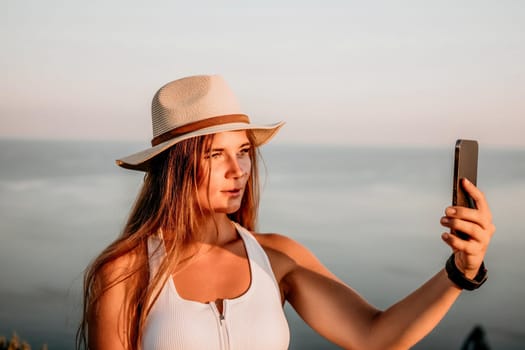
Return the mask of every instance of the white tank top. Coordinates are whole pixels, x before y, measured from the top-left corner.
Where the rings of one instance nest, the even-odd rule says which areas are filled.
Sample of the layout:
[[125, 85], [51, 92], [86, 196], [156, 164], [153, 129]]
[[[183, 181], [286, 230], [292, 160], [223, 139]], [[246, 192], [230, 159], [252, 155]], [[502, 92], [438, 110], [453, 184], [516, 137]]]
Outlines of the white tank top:
[[[205, 303], [183, 299], [178, 294], [171, 276], [162, 289], [147, 318], [143, 335], [143, 350], [173, 350], [177, 349], [198, 350], [273, 350], [288, 349], [290, 336], [288, 324], [281, 303], [280, 291], [267, 256], [263, 249], [249, 231], [235, 223], [237, 230], [244, 243], [248, 257], [251, 275], [251, 282], [247, 291], [242, 295], [233, 299], [223, 299], [223, 313], [219, 314], [215, 302]], [[165, 253], [162, 237], [150, 236], [148, 243], [148, 248], [150, 267], [150, 276], [154, 276]]]

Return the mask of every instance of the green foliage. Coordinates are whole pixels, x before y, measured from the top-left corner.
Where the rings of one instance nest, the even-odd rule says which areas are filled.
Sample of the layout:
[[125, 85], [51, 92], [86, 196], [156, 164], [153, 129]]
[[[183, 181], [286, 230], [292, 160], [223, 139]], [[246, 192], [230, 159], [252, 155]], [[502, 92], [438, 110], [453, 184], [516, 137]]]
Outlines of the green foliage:
[[[0, 350], [31, 350], [31, 346], [25, 341], [20, 338], [16, 332], [14, 332], [10, 340], [7, 339], [7, 337], [0, 335]], [[39, 349], [44, 350], [48, 350], [47, 344], [45, 344]]]

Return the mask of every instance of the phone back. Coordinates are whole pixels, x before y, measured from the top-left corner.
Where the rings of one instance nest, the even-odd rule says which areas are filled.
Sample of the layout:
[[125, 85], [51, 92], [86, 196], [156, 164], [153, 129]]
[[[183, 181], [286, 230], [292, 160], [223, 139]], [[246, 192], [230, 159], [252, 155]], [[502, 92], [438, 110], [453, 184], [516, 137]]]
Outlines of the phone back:
[[477, 174], [478, 152], [478, 145], [477, 141], [469, 140], [457, 140], [455, 150], [453, 195], [453, 205], [469, 207], [474, 208], [475, 206], [471, 198], [462, 189], [460, 182], [461, 178], [466, 178], [475, 185], [477, 184]]

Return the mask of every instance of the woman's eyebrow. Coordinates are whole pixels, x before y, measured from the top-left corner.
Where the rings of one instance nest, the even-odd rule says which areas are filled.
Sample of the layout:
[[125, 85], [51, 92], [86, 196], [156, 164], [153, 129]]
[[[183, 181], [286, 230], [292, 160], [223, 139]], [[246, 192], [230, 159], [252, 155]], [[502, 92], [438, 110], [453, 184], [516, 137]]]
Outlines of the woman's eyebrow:
[[[212, 152], [223, 151], [226, 149], [223, 147], [214, 147], [209, 149], [205, 152]], [[248, 146], [251, 147], [251, 143], [249, 142], [247, 142], [242, 144], [237, 148], [243, 148]]]

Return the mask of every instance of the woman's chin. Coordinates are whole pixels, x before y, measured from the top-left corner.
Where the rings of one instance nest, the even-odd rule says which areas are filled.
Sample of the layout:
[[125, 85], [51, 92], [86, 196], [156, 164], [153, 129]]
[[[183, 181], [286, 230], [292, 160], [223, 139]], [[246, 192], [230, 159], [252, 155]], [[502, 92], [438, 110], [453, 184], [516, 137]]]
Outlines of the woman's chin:
[[216, 207], [212, 209], [214, 210], [210, 210], [207, 208], [206, 207], [205, 212], [211, 214], [212, 212], [216, 214], [227, 214], [225, 215], [233, 214], [239, 210], [240, 208], [240, 203], [239, 205], [235, 205], [220, 207]]

